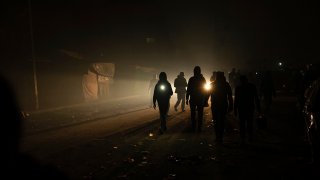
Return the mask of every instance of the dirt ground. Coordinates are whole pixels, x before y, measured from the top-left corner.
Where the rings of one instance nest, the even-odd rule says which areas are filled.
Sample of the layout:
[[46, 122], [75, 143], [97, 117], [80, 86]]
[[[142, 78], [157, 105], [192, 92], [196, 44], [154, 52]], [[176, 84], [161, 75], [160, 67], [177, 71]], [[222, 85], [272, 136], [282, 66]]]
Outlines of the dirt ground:
[[278, 97], [275, 101], [271, 112], [268, 116], [268, 127], [264, 130], [255, 129], [255, 137], [253, 142], [243, 146], [239, 139], [238, 120], [229, 114], [223, 146], [215, 143], [214, 129], [212, 125], [210, 108], [205, 108], [204, 124], [202, 133], [195, 133], [190, 131], [190, 111], [182, 112], [176, 112], [171, 109], [168, 121], [168, 131], [162, 135], [158, 135], [158, 112], [152, 109], [147, 109], [100, 120], [26, 136], [23, 140], [23, 151], [45, 163], [52, 164], [64, 172], [72, 179], [297, 179], [306, 179], [318, 177], [317, 167], [310, 164], [310, 152], [304, 139], [303, 122], [300, 118], [295, 106], [295, 99], [291, 97]]

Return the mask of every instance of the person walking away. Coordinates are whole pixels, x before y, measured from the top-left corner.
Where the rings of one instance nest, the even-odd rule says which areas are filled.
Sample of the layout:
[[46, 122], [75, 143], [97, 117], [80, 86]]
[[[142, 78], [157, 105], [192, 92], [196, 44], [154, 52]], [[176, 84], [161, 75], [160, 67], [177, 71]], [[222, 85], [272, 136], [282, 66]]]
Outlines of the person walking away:
[[211, 83], [212, 88], [211, 89], [211, 109], [213, 118], [214, 126], [216, 137], [216, 142], [219, 143], [223, 143], [223, 138], [225, 126], [226, 116], [226, 114], [232, 111], [233, 107], [232, 91], [231, 87], [228, 82], [227, 83], [223, 72], [217, 72], [215, 82]]
[[213, 71], [212, 76], [210, 78], [210, 83], [213, 83], [215, 81], [216, 77], [216, 75], [217, 71]]
[[270, 111], [273, 97], [277, 96], [276, 95], [275, 88], [274, 89], [274, 84], [271, 72], [269, 71], [268, 70], [262, 80], [261, 85], [261, 95], [262, 95], [265, 107], [264, 109], [264, 113], [268, 113]]
[[178, 107], [180, 103], [181, 101], [181, 109], [183, 113], [185, 110], [185, 99], [187, 83], [186, 79], [184, 77], [184, 72], [180, 72], [180, 73], [174, 81], [175, 93], [177, 93], [177, 101], [174, 107], [175, 111], [178, 111], [177, 107]]
[[246, 134], [248, 134], [249, 139], [247, 140], [252, 141], [253, 135], [253, 123], [255, 108], [257, 108], [257, 110], [260, 114], [260, 103], [256, 88], [257, 87], [253, 84], [248, 82], [248, 80], [246, 76], [242, 75], [241, 77], [240, 75], [240, 85], [236, 87], [234, 105], [234, 114], [235, 116], [239, 115], [240, 125], [240, 130], [241, 144], [244, 144], [246, 140]]
[[160, 125], [159, 134], [163, 134], [167, 129], [166, 124], [167, 117], [170, 105], [170, 99], [173, 94], [172, 88], [170, 83], [167, 80], [167, 76], [165, 72], [161, 72], [159, 75], [159, 80], [155, 86], [154, 90], [153, 99], [153, 106], [155, 110], [156, 108], [156, 101], [158, 104], [158, 106], [160, 114]]
[[[203, 117], [203, 111], [205, 103], [206, 97], [206, 93], [204, 87], [206, 83], [205, 79], [201, 73], [201, 69], [199, 66], [195, 66], [194, 71], [194, 76], [191, 77], [188, 81], [187, 91], [186, 98], [186, 105], [190, 104], [191, 115], [191, 119], [192, 131], [194, 132], [196, 131], [196, 127], [198, 127], [198, 132], [201, 132]], [[196, 123], [196, 110], [197, 112], [197, 122], [199, 123]], [[190, 102], [189, 100], [190, 97]]]
[[153, 104], [153, 98], [154, 88], [158, 81], [157, 76], [157, 74], [153, 74], [153, 76], [151, 80], [149, 82], [148, 92], [149, 96], [149, 101], [150, 99], [149, 103], [150, 101], [149, 107], [152, 108]]
[[237, 79], [236, 75], [237, 77], [236, 69], [234, 68], [232, 68], [232, 70], [228, 75], [228, 81], [233, 91], [234, 91], [236, 84], [236, 77]]

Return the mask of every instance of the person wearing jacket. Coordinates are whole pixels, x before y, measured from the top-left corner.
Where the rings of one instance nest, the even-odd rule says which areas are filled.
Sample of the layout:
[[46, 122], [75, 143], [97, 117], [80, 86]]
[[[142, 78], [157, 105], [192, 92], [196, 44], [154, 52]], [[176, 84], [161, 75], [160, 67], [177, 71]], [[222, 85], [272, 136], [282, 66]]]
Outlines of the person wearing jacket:
[[226, 114], [232, 111], [233, 107], [232, 91], [231, 87], [227, 81], [226, 83], [226, 79], [223, 72], [217, 72], [216, 75], [216, 80], [212, 83], [211, 84], [211, 107], [214, 125], [215, 132], [216, 136], [216, 142], [219, 143], [223, 143], [223, 137], [225, 128]]
[[[188, 82], [186, 98], [186, 105], [190, 104], [191, 115], [191, 119], [192, 131], [195, 132], [197, 127], [198, 128], [198, 132], [201, 132], [202, 126], [203, 116], [203, 112], [205, 104], [206, 98], [206, 94], [204, 87], [206, 83], [205, 79], [201, 73], [201, 68], [197, 65], [194, 69], [194, 76], [191, 77]], [[196, 122], [196, 110], [198, 117]]]
[[154, 90], [153, 99], [153, 106], [155, 110], [156, 108], [156, 102], [157, 102], [160, 114], [160, 125], [159, 134], [163, 134], [167, 129], [166, 125], [167, 115], [169, 110], [170, 104], [170, 99], [173, 94], [172, 88], [170, 83], [167, 80], [167, 76], [165, 72], [161, 72], [159, 75], [159, 80], [155, 86]]
[[180, 73], [177, 77], [174, 82], [175, 92], [177, 95], [177, 101], [174, 107], [176, 112], [177, 111], [179, 110], [177, 108], [180, 104], [181, 101], [181, 109], [184, 113], [185, 109], [185, 99], [187, 83], [186, 79], [184, 77], [184, 72], [180, 72]]
[[253, 123], [255, 108], [260, 113], [261, 111], [260, 106], [260, 102], [257, 91], [256, 86], [253, 84], [248, 82], [248, 80], [246, 76], [242, 75], [241, 77], [240, 75], [240, 85], [236, 87], [235, 93], [234, 108], [234, 114], [235, 116], [239, 115], [240, 125], [240, 129], [241, 143], [244, 144], [245, 142], [246, 136], [248, 133], [249, 141], [251, 141], [253, 137]]

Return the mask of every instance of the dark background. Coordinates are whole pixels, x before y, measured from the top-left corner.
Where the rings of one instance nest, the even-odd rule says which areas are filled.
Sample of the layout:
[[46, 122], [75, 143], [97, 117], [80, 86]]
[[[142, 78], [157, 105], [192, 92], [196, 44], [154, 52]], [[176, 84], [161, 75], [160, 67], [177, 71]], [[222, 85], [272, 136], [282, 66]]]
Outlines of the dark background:
[[[319, 33], [319, 14], [317, 10], [316, 1], [231, 1], [196, 1], [192, 3], [188, 1], [104, 1], [28, 1], [2, 2], [1, 9], [1, 22], [0, 31], [2, 55], [1, 60], [1, 73], [8, 77], [16, 87], [22, 106], [26, 109], [32, 109], [34, 103], [30, 18], [32, 22], [35, 58], [37, 62], [37, 74], [39, 78], [39, 98], [41, 107], [49, 107], [82, 102], [81, 78], [91, 62], [111, 62], [116, 64], [116, 78], [125, 79], [131, 77], [132, 73], [136, 73], [134, 67], [138, 65], [168, 72], [169, 78], [173, 78], [181, 71], [185, 71], [186, 75], [191, 76], [194, 65], [200, 65], [205, 75], [209, 77], [213, 70], [221, 70], [227, 72], [233, 67], [247, 71], [255, 71], [259, 69], [270, 69], [275, 68], [277, 62], [281, 61], [288, 67], [300, 67], [306, 63], [314, 63], [318, 61]], [[27, 5], [31, 2], [31, 8]]]

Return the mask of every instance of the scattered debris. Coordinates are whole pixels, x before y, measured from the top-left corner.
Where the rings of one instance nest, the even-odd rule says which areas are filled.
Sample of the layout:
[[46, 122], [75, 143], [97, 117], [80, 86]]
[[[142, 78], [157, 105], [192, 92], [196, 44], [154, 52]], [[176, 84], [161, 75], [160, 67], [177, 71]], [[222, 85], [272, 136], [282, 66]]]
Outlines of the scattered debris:
[[129, 158], [126, 160], [130, 163], [134, 163], [135, 161], [135, 159], [133, 158]]
[[141, 151], [141, 153], [147, 155], [145, 154], [150, 154], [150, 152], [148, 151]]

